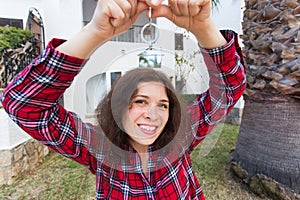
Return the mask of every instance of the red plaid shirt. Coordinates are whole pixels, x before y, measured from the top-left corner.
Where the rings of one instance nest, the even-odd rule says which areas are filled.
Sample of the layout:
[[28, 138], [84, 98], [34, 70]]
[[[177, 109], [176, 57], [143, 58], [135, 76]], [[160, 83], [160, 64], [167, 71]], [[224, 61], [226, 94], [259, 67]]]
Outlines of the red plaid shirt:
[[[208, 90], [202, 94], [187, 108], [187, 112], [190, 116], [190, 131], [188, 136], [190, 143], [178, 158], [171, 160], [164, 157], [154, 158], [160, 162], [160, 167], [155, 166], [155, 162], [151, 162], [151, 155], [156, 157], [149, 146], [149, 168], [153, 168], [147, 173], [143, 173], [139, 156], [132, 154], [130, 160], [125, 166], [121, 163], [113, 163], [117, 166], [112, 167], [104, 161], [112, 160], [109, 155], [105, 154], [106, 143], [93, 125], [82, 122], [76, 114], [68, 111], [58, 104], [58, 100], [84, 65], [85, 60], [65, 55], [55, 50], [56, 46], [60, 45], [63, 41], [58, 39], [53, 39], [48, 45], [44, 52], [19, 74], [15, 78], [2, 94], [1, 101], [8, 114], [20, 127], [33, 137], [57, 152], [88, 167], [90, 171], [96, 175], [96, 199], [160, 199], [204, 199], [204, 195], [191, 166], [190, 153], [204, 138], [207, 134], [232, 108], [244, 91], [245, 85], [245, 74], [241, 50], [237, 42], [237, 35], [231, 31], [221, 31], [228, 42], [225, 46], [209, 50], [201, 49], [210, 74], [210, 85]], [[130, 147], [129, 151], [135, 152]]]

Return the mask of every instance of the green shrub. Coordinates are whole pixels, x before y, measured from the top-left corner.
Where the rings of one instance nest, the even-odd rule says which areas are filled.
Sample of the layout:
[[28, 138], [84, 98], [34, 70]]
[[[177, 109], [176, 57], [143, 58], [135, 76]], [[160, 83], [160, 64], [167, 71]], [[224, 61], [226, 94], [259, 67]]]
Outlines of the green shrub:
[[17, 48], [19, 43], [32, 37], [32, 33], [28, 30], [25, 30], [13, 27], [9, 27], [3, 26], [4, 27], [0, 27], [0, 54], [2, 54], [2, 53], [5, 48]]

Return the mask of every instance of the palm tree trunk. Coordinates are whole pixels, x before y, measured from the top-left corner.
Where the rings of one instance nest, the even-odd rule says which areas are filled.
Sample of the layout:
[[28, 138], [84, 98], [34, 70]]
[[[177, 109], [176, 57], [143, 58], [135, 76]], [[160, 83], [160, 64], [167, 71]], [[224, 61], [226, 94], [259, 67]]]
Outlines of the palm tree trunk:
[[247, 99], [246, 98], [238, 140], [236, 144], [236, 150], [233, 158], [241, 163], [242, 168], [246, 170], [251, 178], [256, 174], [263, 174], [274, 179], [276, 181], [287, 186], [299, 193], [300, 191], [300, 106], [299, 102], [288, 100], [290, 101], [278, 101], [257, 102]]
[[245, 0], [246, 7], [244, 12], [243, 33], [245, 59], [248, 64], [246, 68], [247, 76], [247, 87], [244, 98], [245, 102], [238, 139], [236, 144], [236, 148], [232, 155], [234, 160], [231, 165], [234, 172], [247, 183], [249, 184], [251, 189], [261, 196], [266, 195], [270, 196], [275, 199], [300, 199], [300, 80], [300, 0]]

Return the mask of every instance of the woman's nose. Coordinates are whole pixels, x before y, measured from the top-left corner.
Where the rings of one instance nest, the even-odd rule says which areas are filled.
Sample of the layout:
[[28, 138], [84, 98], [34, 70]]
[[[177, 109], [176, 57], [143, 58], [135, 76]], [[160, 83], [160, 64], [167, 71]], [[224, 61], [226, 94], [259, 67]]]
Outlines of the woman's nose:
[[156, 120], [158, 118], [158, 114], [156, 106], [152, 105], [150, 105], [145, 109], [144, 113], [144, 117], [152, 120]]

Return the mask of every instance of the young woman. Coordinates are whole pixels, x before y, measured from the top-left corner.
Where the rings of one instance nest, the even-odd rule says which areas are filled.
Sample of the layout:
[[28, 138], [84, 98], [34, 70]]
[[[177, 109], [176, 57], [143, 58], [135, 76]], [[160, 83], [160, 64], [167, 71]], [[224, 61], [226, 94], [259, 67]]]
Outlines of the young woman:
[[[204, 199], [203, 192], [191, 167], [190, 153], [221, 118], [230, 111], [242, 94], [245, 87], [245, 75], [242, 56], [237, 40], [237, 35], [231, 31], [219, 32], [211, 17], [211, 0], [205, 0], [175, 1], [169, 0], [169, 5], [163, 5], [160, 0], [99, 0], [93, 18], [89, 24], [73, 37], [66, 41], [55, 39], [50, 41], [45, 51], [17, 76], [5, 90], [1, 99], [3, 106], [14, 121], [30, 135], [52, 149], [65, 156], [88, 167], [90, 171], [96, 175], [96, 199]], [[152, 17], [164, 17], [170, 20], [178, 26], [185, 28], [196, 36], [210, 75], [209, 89], [197, 97], [194, 103], [186, 108], [182, 108], [180, 101], [167, 77], [160, 72], [152, 69], [135, 69], [127, 73], [119, 79], [97, 108], [98, 125], [96, 126], [82, 122], [76, 114], [68, 111], [58, 104], [58, 100], [79, 72], [91, 54], [98, 48], [111, 38], [127, 30], [142, 12], [146, 10], [152, 6]]]

